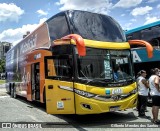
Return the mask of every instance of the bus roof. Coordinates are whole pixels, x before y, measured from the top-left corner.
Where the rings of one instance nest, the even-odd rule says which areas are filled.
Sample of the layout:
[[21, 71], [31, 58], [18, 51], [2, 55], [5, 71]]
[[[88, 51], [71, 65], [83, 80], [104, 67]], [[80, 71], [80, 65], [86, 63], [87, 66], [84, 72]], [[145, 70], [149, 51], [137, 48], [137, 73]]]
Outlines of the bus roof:
[[131, 33], [139, 31], [145, 29], [155, 26], [160, 25], [160, 21], [156, 21], [158, 22], [155, 22], [145, 25], [132, 29], [125, 32], [126, 36], [128, 34], [132, 34]]
[[125, 35], [122, 29], [118, 23], [111, 17], [107, 15], [96, 13], [86, 11], [74, 10], [67, 10], [54, 15], [39, 26], [33, 31], [8, 51], [9, 53], [10, 51], [18, 49], [22, 53], [26, 53], [34, 49], [39, 47], [48, 46], [48, 47], [51, 45], [51, 41], [62, 38], [63, 37], [72, 33], [77, 34], [78, 34], [85, 39], [100, 41], [104, 41], [113, 42], [113, 41], [118, 42], [125, 42], [126, 40]]

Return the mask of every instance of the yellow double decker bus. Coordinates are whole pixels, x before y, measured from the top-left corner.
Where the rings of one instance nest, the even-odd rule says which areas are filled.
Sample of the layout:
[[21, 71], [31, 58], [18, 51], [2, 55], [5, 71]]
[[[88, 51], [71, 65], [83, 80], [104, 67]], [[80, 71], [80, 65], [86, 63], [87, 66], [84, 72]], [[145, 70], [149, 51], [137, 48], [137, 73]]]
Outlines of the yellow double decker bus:
[[134, 107], [137, 101], [137, 91], [132, 63], [130, 44], [141, 44], [147, 47], [148, 56], [152, 58], [152, 47], [148, 42], [135, 40], [127, 42], [123, 31], [117, 22], [112, 17], [104, 15], [83, 11], [69, 10], [57, 14], [49, 19], [34, 31], [27, 35], [24, 39], [11, 49], [8, 52], [6, 58], [6, 84], [7, 90], [14, 98], [18, 95], [25, 97], [30, 101], [38, 101], [42, 103], [46, 103], [46, 112], [52, 114], [95, 114], [126, 109]]

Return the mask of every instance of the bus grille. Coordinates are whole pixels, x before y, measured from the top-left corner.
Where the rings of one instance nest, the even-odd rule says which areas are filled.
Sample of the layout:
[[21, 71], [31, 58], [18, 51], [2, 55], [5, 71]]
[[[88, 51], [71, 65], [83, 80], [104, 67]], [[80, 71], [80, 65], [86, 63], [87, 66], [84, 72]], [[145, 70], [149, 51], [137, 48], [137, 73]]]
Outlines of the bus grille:
[[133, 94], [128, 93], [128, 94], [115, 95], [111, 96], [105, 96], [97, 95], [94, 97], [93, 98], [97, 100], [104, 101], [109, 101], [107, 102], [115, 101], [122, 100], [126, 98], [127, 98]]

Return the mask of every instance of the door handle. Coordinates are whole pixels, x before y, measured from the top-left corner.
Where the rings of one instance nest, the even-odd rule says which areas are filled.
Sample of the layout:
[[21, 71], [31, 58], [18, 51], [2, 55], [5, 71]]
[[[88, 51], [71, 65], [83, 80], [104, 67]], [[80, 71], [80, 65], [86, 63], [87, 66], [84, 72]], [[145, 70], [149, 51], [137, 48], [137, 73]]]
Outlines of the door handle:
[[53, 85], [48, 85], [48, 89], [53, 89]]

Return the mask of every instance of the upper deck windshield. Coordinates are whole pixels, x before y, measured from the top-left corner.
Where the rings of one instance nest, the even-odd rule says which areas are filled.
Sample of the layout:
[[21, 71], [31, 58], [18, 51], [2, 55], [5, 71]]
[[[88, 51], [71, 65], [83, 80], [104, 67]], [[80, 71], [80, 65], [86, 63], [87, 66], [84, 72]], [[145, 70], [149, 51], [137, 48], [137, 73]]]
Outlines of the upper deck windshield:
[[73, 33], [81, 35], [83, 38], [93, 40], [101, 41], [116, 42], [122, 42], [126, 41], [126, 39], [123, 31], [119, 24], [112, 18], [109, 16], [104, 15], [100, 14], [93, 13], [82, 11], [70, 11], [69, 14], [69, 18], [71, 29]]
[[117, 50], [99, 49], [87, 48], [87, 55], [84, 57], [79, 57], [78, 60], [78, 69], [79, 79], [85, 79], [90, 83], [97, 82], [101, 82], [101, 81], [109, 83], [118, 83], [125, 82], [133, 80], [133, 73], [131, 63], [131, 58], [130, 56], [131, 54], [129, 50]]

